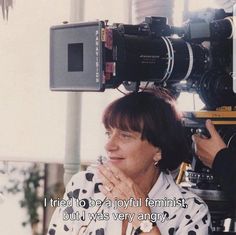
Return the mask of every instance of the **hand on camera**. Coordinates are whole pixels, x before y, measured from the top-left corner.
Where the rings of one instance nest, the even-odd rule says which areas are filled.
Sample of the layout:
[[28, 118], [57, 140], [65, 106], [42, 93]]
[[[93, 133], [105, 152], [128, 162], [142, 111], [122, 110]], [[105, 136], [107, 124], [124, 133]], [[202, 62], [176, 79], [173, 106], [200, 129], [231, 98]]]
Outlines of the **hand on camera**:
[[195, 150], [196, 154], [203, 163], [205, 165], [211, 168], [216, 155], [221, 149], [226, 148], [226, 145], [216, 130], [214, 126], [211, 121], [210, 119], [206, 120], [206, 127], [209, 132], [211, 137], [207, 139], [202, 137], [197, 134], [195, 134], [192, 136], [192, 140], [194, 141], [196, 147]]

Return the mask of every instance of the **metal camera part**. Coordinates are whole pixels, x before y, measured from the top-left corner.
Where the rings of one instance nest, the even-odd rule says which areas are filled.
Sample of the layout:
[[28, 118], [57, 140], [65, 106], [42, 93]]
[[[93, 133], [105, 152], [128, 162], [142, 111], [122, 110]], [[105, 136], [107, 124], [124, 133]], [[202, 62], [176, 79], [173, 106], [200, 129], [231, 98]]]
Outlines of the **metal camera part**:
[[[236, 106], [236, 95], [233, 91], [232, 64], [233, 53], [232, 34], [234, 27], [234, 22], [229, 13], [225, 13], [222, 9], [207, 9], [199, 12], [190, 14], [188, 20], [181, 28], [168, 25], [166, 17], [146, 17], [143, 23], [136, 25], [120, 24], [107, 25], [104, 21], [70, 24], [50, 27], [50, 89], [57, 91], [103, 91], [108, 88], [116, 88], [123, 83], [127, 84], [134, 83], [133, 90], [142, 82], [152, 82], [157, 86], [162, 86], [173, 91], [178, 94], [183, 91], [198, 93], [208, 109], [212, 109], [224, 105]], [[132, 90], [132, 85], [127, 87]]]
[[[192, 186], [187, 188], [202, 198], [207, 204], [209, 208], [211, 214], [212, 220], [212, 225], [213, 231], [217, 232], [216, 231], [220, 232], [224, 231], [224, 225], [223, 223], [226, 218], [235, 218], [235, 208], [233, 207], [232, 200], [227, 193], [223, 192], [223, 185], [220, 184], [217, 178], [214, 177], [211, 169], [203, 165], [203, 164], [195, 155], [192, 149], [193, 156], [190, 160], [191, 164], [191, 170], [187, 170], [185, 175], [187, 180], [189, 181]], [[188, 112], [184, 113], [183, 124], [185, 127], [186, 134], [188, 137], [190, 147], [192, 143], [191, 138], [193, 134], [197, 133], [201, 135], [203, 134], [205, 138], [210, 138], [210, 134], [206, 132], [205, 123], [206, 119], [210, 118], [215, 125], [218, 132], [223, 139], [226, 144], [231, 148], [236, 149], [236, 112], [210, 111], [201, 111], [199, 112]]]
[[104, 90], [103, 71], [103, 62], [101, 34], [103, 27], [104, 29], [103, 22], [99, 21], [95, 22], [74, 24], [67, 24], [51, 27], [50, 32], [50, 87], [52, 90], [77, 91], [100, 91]]

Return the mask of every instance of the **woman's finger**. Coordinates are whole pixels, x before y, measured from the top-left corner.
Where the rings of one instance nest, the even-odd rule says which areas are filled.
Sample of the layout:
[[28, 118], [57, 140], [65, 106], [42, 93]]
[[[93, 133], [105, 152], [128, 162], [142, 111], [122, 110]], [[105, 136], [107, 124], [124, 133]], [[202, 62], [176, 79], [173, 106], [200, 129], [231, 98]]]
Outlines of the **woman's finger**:
[[112, 164], [113, 163], [108, 162], [107, 165], [108, 166], [110, 170], [113, 174], [117, 180], [123, 181], [125, 182], [128, 178], [120, 169]]
[[112, 182], [112, 183], [116, 185], [117, 184], [120, 182], [120, 178], [115, 174], [114, 173], [107, 164], [103, 165], [102, 165], [98, 167], [99, 173], [103, 175], [106, 179]]

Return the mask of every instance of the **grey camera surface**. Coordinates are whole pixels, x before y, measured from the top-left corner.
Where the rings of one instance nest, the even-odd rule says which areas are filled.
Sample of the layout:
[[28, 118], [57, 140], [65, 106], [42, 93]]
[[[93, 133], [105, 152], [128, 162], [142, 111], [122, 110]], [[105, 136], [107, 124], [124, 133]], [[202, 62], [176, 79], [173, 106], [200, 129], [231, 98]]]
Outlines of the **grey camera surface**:
[[54, 26], [50, 28], [50, 90], [79, 91], [98, 91], [103, 90], [102, 65], [102, 56], [101, 27], [101, 23], [100, 21], [86, 23], [66, 24], [58, 26]]

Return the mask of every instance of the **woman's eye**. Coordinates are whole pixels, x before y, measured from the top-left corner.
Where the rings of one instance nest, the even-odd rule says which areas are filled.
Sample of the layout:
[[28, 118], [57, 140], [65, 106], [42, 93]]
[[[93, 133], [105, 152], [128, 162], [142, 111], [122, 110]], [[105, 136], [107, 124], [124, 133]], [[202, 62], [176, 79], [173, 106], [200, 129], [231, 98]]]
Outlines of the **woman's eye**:
[[106, 131], [105, 134], [108, 138], [111, 136], [111, 132], [110, 131]]
[[132, 137], [133, 136], [129, 133], [120, 133], [121, 137], [127, 139]]

